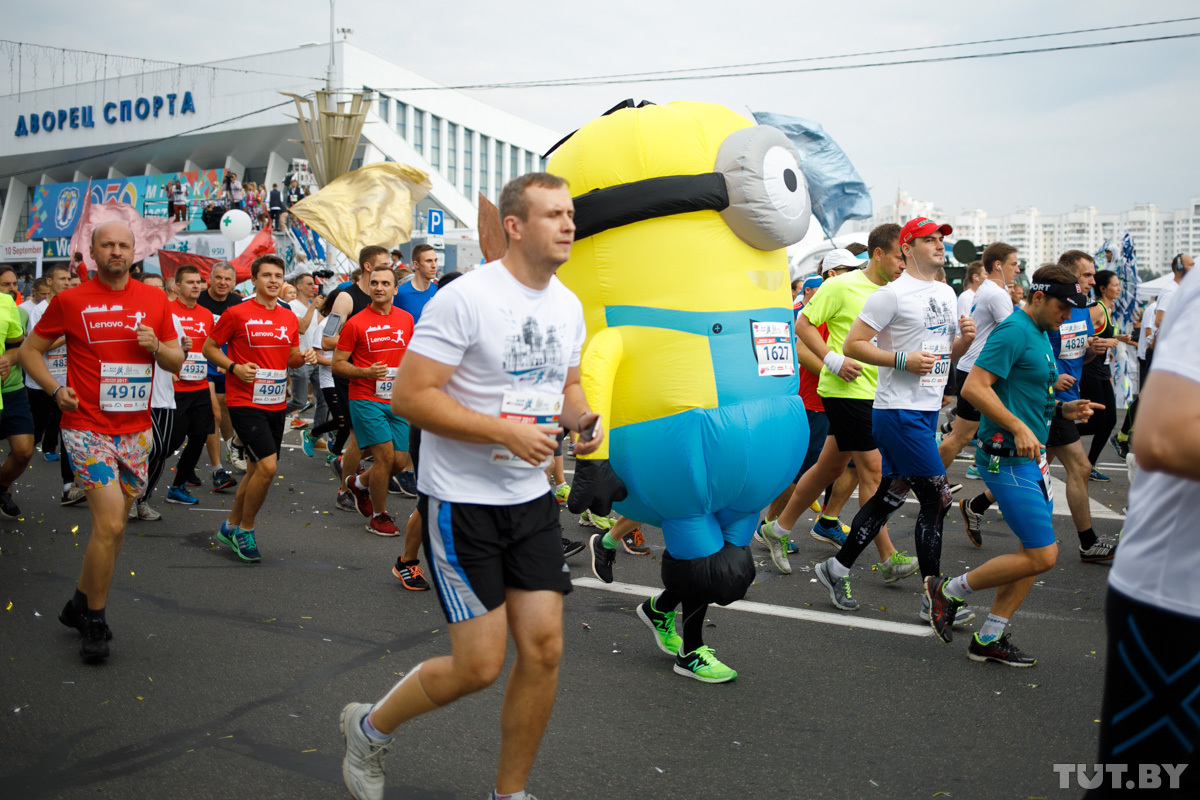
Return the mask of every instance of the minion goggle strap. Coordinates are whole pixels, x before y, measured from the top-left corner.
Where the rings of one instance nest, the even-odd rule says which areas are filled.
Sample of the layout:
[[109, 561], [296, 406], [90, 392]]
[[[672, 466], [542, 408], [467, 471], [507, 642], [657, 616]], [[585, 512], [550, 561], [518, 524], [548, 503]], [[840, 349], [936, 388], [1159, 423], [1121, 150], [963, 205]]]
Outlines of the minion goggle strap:
[[713, 173], [653, 178], [592, 191], [574, 199], [576, 230], [575, 237], [577, 241], [613, 228], [660, 217], [704, 210], [722, 211], [730, 205], [724, 175]]
[[811, 209], [806, 181], [798, 163], [794, 146], [780, 130], [769, 126], [753, 126], [734, 131], [721, 143], [712, 173], [651, 178], [595, 190], [574, 198], [577, 241], [617, 227], [665, 216], [705, 210], [718, 211], [730, 229], [740, 240], [757, 249], [769, 252], [799, 242], [808, 231]]
[[1087, 299], [1078, 283], [1042, 282], [1031, 282], [1029, 288], [1030, 296], [1039, 291], [1050, 297], [1055, 297], [1062, 300], [1075, 308], [1086, 308], [1088, 303]]

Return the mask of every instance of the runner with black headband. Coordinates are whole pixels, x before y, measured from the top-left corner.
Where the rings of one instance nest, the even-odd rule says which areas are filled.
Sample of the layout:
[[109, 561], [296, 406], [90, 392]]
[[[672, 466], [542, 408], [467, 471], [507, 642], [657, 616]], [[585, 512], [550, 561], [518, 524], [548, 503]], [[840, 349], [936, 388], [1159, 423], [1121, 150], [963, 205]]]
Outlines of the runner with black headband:
[[1003, 630], [1039, 574], [1055, 566], [1058, 550], [1052, 522], [1053, 505], [1045, 449], [1052, 419], [1085, 420], [1100, 406], [1087, 400], [1057, 401], [1054, 393], [1059, 371], [1047, 332], [1059, 328], [1078, 308], [1086, 311], [1087, 301], [1071, 268], [1058, 264], [1041, 267], [1033, 276], [1026, 309], [1018, 309], [993, 329], [962, 389], [965, 398], [982, 413], [975, 459], [982, 478], [995, 496], [1006, 521], [1021, 542], [1016, 553], [996, 557], [968, 572], [951, 579], [931, 578], [926, 584], [931, 626], [944, 643], [952, 640], [950, 623], [962, 601], [975, 591], [997, 587], [996, 599], [982, 629], [973, 635], [967, 653], [971, 661], [992, 661], [1016, 667], [1031, 667], [1037, 661], [1014, 646]]

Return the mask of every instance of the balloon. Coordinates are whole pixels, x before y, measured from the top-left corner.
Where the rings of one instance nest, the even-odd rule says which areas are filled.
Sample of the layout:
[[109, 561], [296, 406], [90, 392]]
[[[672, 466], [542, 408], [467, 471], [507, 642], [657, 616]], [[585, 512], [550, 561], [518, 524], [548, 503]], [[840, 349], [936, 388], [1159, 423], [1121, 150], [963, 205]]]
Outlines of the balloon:
[[602, 510], [609, 501], [624, 516], [662, 528], [670, 559], [664, 559], [663, 584], [709, 603], [740, 598], [755, 574], [747, 548], [761, 511], [796, 475], [805, 454], [808, 436], [807, 416], [799, 395], [786, 247], [805, 235], [811, 212], [806, 181], [788, 139], [774, 127], [757, 125], [721, 105], [681, 102], [616, 110], [585, 125], [563, 143], [550, 160], [547, 171], [567, 179], [575, 199], [577, 232], [570, 259], [556, 273], [583, 303], [589, 335], [581, 363], [581, 381], [591, 408], [605, 417], [608, 436], [596, 453], [578, 458], [569, 508]]
[[221, 218], [220, 227], [222, 234], [232, 242], [238, 242], [250, 235], [253, 227], [251, 218], [245, 211], [233, 209], [226, 212]]

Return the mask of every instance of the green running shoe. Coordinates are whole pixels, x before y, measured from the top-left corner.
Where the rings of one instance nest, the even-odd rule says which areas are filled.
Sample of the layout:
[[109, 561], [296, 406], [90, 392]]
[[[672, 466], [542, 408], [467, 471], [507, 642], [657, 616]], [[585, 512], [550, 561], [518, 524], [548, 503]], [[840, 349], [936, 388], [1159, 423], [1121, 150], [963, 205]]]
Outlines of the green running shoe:
[[919, 568], [918, 559], [906, 555], [907, 551], [897, 551], [892, 554], [887, 561], [875, 565], [884, 576], [884, 582], [888, 584], [893, 583], [916, 574]]
[[653, 598], [649, 598], [637, 607], [637, 615], [654, 633], [657, 646], [663, 652], [670, 655], [678, 655], [679, 651], [682, 646], [682, 637], [676, 632], [675, 623], [676, 612], [659, 612], [653, 606]]
[[721, 683], [734, 680], [737, 676], [737, 672], [716, 659], [711, 647], [701, 646], [691, 653], [676, 655], [674, 668], [675, 673], [707, 683]]
[[234, 532], [232, 547], [237, 556], [244, 561], [253, 563], [261, 561], [261, 557], [256, 545], [254, 530], [245, 530], [239, 528]]
[[593, 514], [590, 510], [585, 510], [581, 515], [579, 521], [582, 526], [589, 526], [598, 528], [607, 533], [617, 522], [617, 518]]
[[570, 486], [566, 483], [564, 483], [555, 489], [554, 494], [558, 503], [561, 504], [565, 504], [569, 498], [570, 494]]

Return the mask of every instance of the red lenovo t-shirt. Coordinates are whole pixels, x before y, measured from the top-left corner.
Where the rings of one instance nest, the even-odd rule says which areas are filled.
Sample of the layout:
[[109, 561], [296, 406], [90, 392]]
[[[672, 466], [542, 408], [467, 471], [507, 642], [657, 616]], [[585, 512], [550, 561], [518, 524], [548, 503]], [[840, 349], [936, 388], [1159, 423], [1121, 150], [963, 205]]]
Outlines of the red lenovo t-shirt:
[[198, 304], [190, 309], [177, 298], [169, 304], [170, 311], [192, 342], [192, 347], [173, 387], [176, 393], [207, 390], [207, 369], [208, 363], [202, 352], [203, 345], [214, 329], [213, 313]]
[[50, 341], [66, 335], [68, 369], [65, 384], [74, 390], [80, 402], [76, 411], [63, 412], [61, 425], [63, 429], [84, 430], [112, 436], [142, 431], [151, 427], [150, 405], [154, 356], [137, 342], [137, 326], [148, 325], [162, 342], [176, 341], [177, 337], [165, 295], [161, 290], [130, 279], [123, 290], [114, 290], [94, 278], [54, 297], [33, 332]]
[[[801, 367], [799, 377], [799, 393], [803, 400], [804, 407], [809, 411], [825, 412], [822, 400], [817, 393], [817, 388], [819, 380], [819, 375], [815, 375]], [[827, 342], [829, 335], [827, 325], [822, 323], [818, 328], [823, 340]]]
[[367, 400], [390, 404], [394, 377], [412, 336], [414, 325], [413, 317], [408, 312], [393, 306], [389, 314], [383, 315], [370, 306], [349, 319], [341, 332], [337, 348], [351, 354], [349, 361], [353, 366], [365, 368], [379, 362], [389, 368], [385, 379], [350, 379], [349, 398], [353, 400]]
[[257, 376], [250, 384], [230, 374], [226, 380], [226, 395], [228, 407], [252, 407], [268, 411], [280, 411], [285, 409], [288, 362], [292, 347], [298, 347], [298, 320], [293, 312], [276, 304], [270, 311], [254, 297], [224, 311], [209, 337], [219, 346], [228, 346], [227, 355], [237, 364], [254, 363], [257, 367]]

